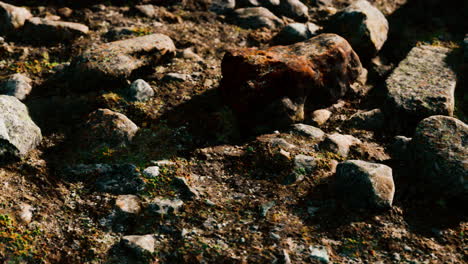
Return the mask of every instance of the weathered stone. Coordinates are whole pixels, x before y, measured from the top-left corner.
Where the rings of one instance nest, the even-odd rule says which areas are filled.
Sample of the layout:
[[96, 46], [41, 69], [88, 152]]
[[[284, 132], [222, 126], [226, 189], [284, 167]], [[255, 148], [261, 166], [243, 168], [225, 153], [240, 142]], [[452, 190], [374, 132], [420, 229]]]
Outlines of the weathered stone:
[[309, 246], [310, 254], [311, 259], [316, 260], [317, 260], [322, 263], [326, 264], [330, 262], [330, 259], [327, 248], [323, 246]]
[[154, 96], [154, 91], [148, 83], [141, 79], [137, 79], [130, 85], [129, 90], [129, 95], [131, 100], [134, 101], [146, 101], [150, 99], [150, 98]]
[[352, 115], [348, 121], [347, 119], [347, 124], [353, 127], [358, 129], [371, 130], [378, 130], [383, 128], [385, 119], [383, 112], [379, 109], [374, 109], [372, 110], [363, 112], [359, 112], [355, 114]]
[[273, 43], [280, 45], [287, 45], [292, 44], [306, 40], [311, 38], [316, 35], [320, 27], [312, 23], [308, 23], [304, 24], [300, 23], [291, 23], [282, 29], [273, 39]]
[[160, 171], [158, 166], [151, 166], [143, 170], [143, 174], [147, 177], [150, 178], [154, 178], [160, 175]]
[[332, 114], [329, 110], [325, 109], [317, 109], [319, 110], [315, 110], [312, 114], [312, 119], [313, 123], [319, 126], [320, 126], [326, 123], [331, 116]]
[[23, 203], [19, 205], [17, 211], [17, 218], [22, 222], [26, 224], [30, 223], [32, 220], [34, 208], [31, 205]]
[[392, 169], [386, 165], [356, 160], [349, 160], [338, 164], [335, 178], [336, 196], [349, 206], [358, 208], [379, 209], [390, 208], [392, 205], [395, 189], [392, 174]]
[[139, 214], [141, 211], [141, 201], [138, 196], [134, 195], [119, 195], [116, 200], [115, 204], [117, 208], [118, 208], [120, 212], [128, 214]]
[[143, 15], [150, 18], [154, 18], [157, 17], [157, 12], [154, 6], [155, 5], [147, 4], [145, 5], [137, 5], [136, 4], [135, 9]]
[[463, 196], [468, 199], [468, 125], [457, 119], [451, 117], [441, 116], [432, 116], [421, 121], [418, 125], [410, 146], [415, 165], [416, 172], [418, 173], [429, 191], [448, 196]]
[[321, 129], [308, 125], [302, 124], [294, 124], [292, 127], [291, 131], [292, 133], [311, 138], [312, 139], [321, 140], [324, 138], [325, 134]]
[[88, 119], [82, 130], [80, 139], [82, 145], [93, 149], [97, 149], [105, 147], [113, 148], [125, 146], [129, 144], [139, 129], [132, 121], [122, 114], [114, 112], [108, 109], [98, 109], [89, 115]]
[[152, 253], [154, 253], [155, 249], [156, 241], [153, 235], [149, 234], [147, 235], [134, 235], [124, 236], [121, 241], [122, 245], [131, 250], [138, 256], [146, 256]]
[[42, 139], [41, 129], [32, 121], [29, 115], [27, 107], [16, 98], [12, 96], [0, 95], [0, 161], [5, 161], [11, 159], [18, 159], [24, 157], [31, 150], [38, 146]]
[[8, 77], [7, 79], [0, 83], [0, 93], [3, 94], [13, 96], [20, 100], [24, 100], [29, 93], [31, 92], [32, 88], [31, 84], [32, 80], [24, 75], [19, 73], [18, 73]]
[[277, 17], [271, 12], [267, 9], [263, 7], [252, 7], [250, 8], [245, 8], [237, 9], [232, 13], [231, 18], [232, 22], [244, 28], [256, 29], [265, 27], [273, 29], [280, 27], [284, 25], [283, 21]]
[[280, 3], [279, 8], [275, 9], [276, 13], [292, 18], [298, 21], [303, 22], [307, 21], [309, 19], [308, 12], [308, 7], [299, 0], [280, 0]]
[[212, 11], [219, 14], [223, 14], [229, 12], [230, 12], [235, 9], [236, 4], [236, 0], [212, 0], [211, 2], [210, 11]]
[[398, 160], [408, 160], [410, 157], [410, 143], [412, 139], [404, 136], [396, 136], [389, 150], [393, 159]]
[[70, 22], [58, 21], [54, 21], [36, 17], [34, 17], [27, 20], [24, 26], [24, 35], [26, 35], [28, 40], [33, 40], [43, 42], [56, 42], [67, 41], [72, 40], [78, 37], [83, 36], [88, 34], [89, 28], [82, 24]]
[[73, 60], [70, 67], [71, 81], [73, 81], [74, 86], [80, 89], [90, 89], [102, 86], [103, 82], [122, 84], [135, 70], [145, 67], [154, 66], [166, 56], [175, 54], [175, 47], [173, 42], [168, 36], [161, 34], [153, 34], [140, 37], [107, 43], [88, 49], [84, 53]]
[[366, 0], [358, 0], [343, 10], [334, 15], [330, 20], [330, 21], [327, 31], [336, 33], [346, 38], [359, 55], [361, 59], [370, 59], [376, 55], [386, 41], [389, 28], [388, 22], [383, 14]]
[[179, 188], [182, 194], [182, 196], [186, 197], [188, 199], [198, 199], [200, 195], [199, 194], [199, 193], [195, 188], [190, 185], [186, 178], [182, 177], [175, 177], [173, 180], [173, 184]]
[[320, 149], [324, 151], [329, 151], [333, 153], [338, 154], [346, 158], [348, 155], [350, 147], [354, 145], [361, 144], [360, 140], [350, 135], [344, 135], [336, 133], [332, 134], [325, 137], [325, 140], [320, 143]]
[[79, 164], [65, 169], [64, 174], [65, 178], [72, 181], [84, 181], [93, 183], [97, 191], [115, 194], [134, 194], [144, 189], [144, 184], [136, 167], [130, 164]]
[[163, 82], [183, 82], [188, 80], [191, 78], [190, 75], [186, 74], [178, 73], [167, 73], [162, 79]]
[[26, 20], [32, 17], [32, 14], [26, 8], [18, 7], [2, 2], [0, 2], [0, 35], [12, 33], [23, 26]]
[[147, 206], [147, 210], [148, 214], [153, 215], [157, 215], [162, 216], [172, 214], [170, 215], [176, 214], [183, 205], [184, 204], [182, 200], [177, 199], [155, 198], [149, 202]]
[[301, 154], [297, 155], [296, 155], [294, 159], [294, 169], [296, 170], [300, 170], [300, 171], [305, 173], [306, 174], [313, 172], [316, 166], [316, 162], [314, 157]]
[[322, 34], [306, 41], [287, 46], [277, 46], [264, 50], [257, 50], [252, 48], [231, 50], [227, 52], [222, 61], [222, 68], [223, 78], [221, 82], [221, 92], [226, 102], [234, 111], [238, 115], [240, 122], [248, 126], [286, 126], [304, 119], [304, 105], [318, 105], [333, 102], [344, 96], [349, 89], [350, 85], [356, 81], [362, 70], [359, 59], [345, 39], [333, 34]]
[[388, 93], [385, 108], [388, 116], [394, 117], [396, 123], [413, 126], [423, 119], [433, 115], [453, 115], [454, 107], [454, 92], [456, 84], [456, 74], [447, 63], [447, 57], [451, 50], [443, 47], [429, 46], [418, 46], [411, 50], [406, 59], [403, 60], [393, 72], [386, 81]]

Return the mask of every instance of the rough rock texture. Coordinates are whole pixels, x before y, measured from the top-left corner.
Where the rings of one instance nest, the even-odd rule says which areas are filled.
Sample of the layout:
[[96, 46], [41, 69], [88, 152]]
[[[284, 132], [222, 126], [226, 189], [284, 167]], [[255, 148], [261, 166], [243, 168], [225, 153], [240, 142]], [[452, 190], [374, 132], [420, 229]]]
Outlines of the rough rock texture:
[[98, 149], [104, 147], [114, 148], [128, 145], [139, 129], [135, 124], [124, 115], [119, 113], [114, 112], [108, 109], [99, 109], [91, 113], [82, 131], [80, 139], [84, 145], [93, 149]]
[[307, 21], [309, 17], [308, 14], [308, 7], [299, 0], [280, 0], [280, 4], [278, 8], [276, 8], [278, 14], [284, 15], [284, 16], [292, 18], [298, 21], [303, 22]]
[[360, 140], [350, 135], [344, 135], [336, 133], [328, 135], [327, 135], [324, 140], [320, 144], [320, 149], [322, 150], [329, 151], [333, 153], [338, 154], [346, 158], [348, 155], [351, 146], [359, 144], [361, 144]]
[[258, 125], [263, 123], [267, 126], [283, 126], [304, 120], [304, 108], [305, 104], [317, 105], [335, 101], [346, 94], [350, 85], [356, 81], [362, 70], [359, 59], [345, 39], [333, 34], [322, 34], [309, 40], [288, 46], [277, 46], [264, 50], [257, 50], [252, 48], [231, 50], [226, 53], [222, 62], [222, 72], [221, 91], [226, 102], [233, 109], [243, 122]]
[[254, 29], [262, 28], [264, 27], [273, 29], [281, 27], [284, 25], [283, 21], [276, 16], [269, 10], [263, 7], [253, 7], [247, 8], [236, 9], [231, 16], [232, 23], [239, 25], [240, 27]]
[[3, 94], [13, 96], [20, 100], [24, 100], [29, 93], [31, 92], [32, 88], [31, 84], [33, 80], [22, 74], [18, 73], [10, 76], [7, 79], [0, 83], [0, 94]]
[[149, 202], [147, 208], [147, 213], [151, 215], [158, 215], [162, 216], [176, 213], [183, 205], [183, 201], [178, 199], [169, 199], [161, 197], [156, 197]]
[[136, 80], [130, 85], [129, 90], [129, 94], [130, 100], [135, 101], [146, 101], [152, 97], [154, 96], [154, 91], [150, 85], [142, 79], [137, 79], [139, 80]]
[[382, 47], [386, 40], [389, 28], [388, 22], [383, 14], [366, 0], [360, 0], [334, 15], [331, 19], [327, 31], [336, 33], [346, 38], [359, 55], [361, 59], [369, 59], [375, 56]]
[[348, 119], [346, 123], [354, 128], [368, 130], [378, 130], [384, 127], [385, 118], [383, 112], [379, 109], [374, 109], [369, 111], [359, 112], [351, 116], [349, 120]]
[[457, 119], [445, 116], [432, 116], [421, 121], [418, 125], [410, 146], [415, 164], [415, 168], [427, 186], [429, 190], [445, 195], [452, 196], [464, 195], [467, 199], [468, 189], [468, 125]]
[[153, 253], [155, 250], [156, 239], [150, 234], [147, 235], [134, 235], [124, 236], [122, 239], [122, 244], [126, 247], [133, 251], [136, 255], [146, 255], [149, 253]]
[[102, 45], [88, 49], [84, 53], [73, 60], [70, 69], [74, 86], [80, 89], [92, 89], [104, 82], [121, 83], [130, 76], [133, 71], [146, 66], [153, 66], [159, 62], [166, 55], [174, 55], [175, 51], [175, 46], [172, 40], [168, 36], [161, 34], [153, 34], [144, 36], [102, 44]]
[[387, 208], [392, 206], [395, 189], [391, 168], [385, 165], [357, 160], [349, 160], [338, 164], [335, 179], [336, 194], [343, 202], [352, 207], [374, 209]]
[[273, 43], [280, 45], [287, 45], [292, 44], [303, 41], [309, 39], [317, 34], [317, 31], [321, 28], [315, 24], [311, 23], [301, 24], [303, 23], [291, 23], [282, 29], [273, 39]]
[[11, 33], [16, 30], [22, 27], [27, 19], [31, 18], [32, 14], [26, 8], [18, 7], [2, 2], [0, 2], [0, 34], [6, 34]]
[[34, 40], [42, 42], [56, 42], [67, 41], [72, 40], [78, 37], [88, 34], [89, 28], [82, 24], [70, 22], [48, 20], [43, 18], [35, 17], [27, 20], [24, 26], [24, 33], [27, 37], [28, 40]]
[[332, 114], [329, 110], [325, 109], [317, 109], [319, 110], [315, 110], [312, 114], [312, 122], [317, 125], [320, 126], [326, 123], [331, 116]]
[[412, 125], [427, 117], [434, 115], [453, 115], [454, 107], [454, 94], [456, 83], [456, 74], [447, 63], [447, 57], [451, 50], [443, 47], [429, 46], [419, 46], [413, 48], [408, 55], [398, 66], [386, 81], [386, 86], [388, 91], [385, 110], [388, 112], [388, 116], [394, 117], [395, 121], [402, 122]]
[[122, 212], [124, 213], [131, 214], [139, 214], [141, 211], [141, 201], [138, 196], [134, 195], [119, 195], [117, 198], [115, 203], [117, 208]]
[[236, 1], [234, 0], [212, 0], [211, 3], [210, 10], [216, 13], [223, 14], [229, 12], [230, 12], [234, 9], [236, 5]]
[[15, 159], [24, 157], [31, 150], [38, 146], [42, 139], [41, 129], [32, 121], [29, 115], [27, 107], [16, 98], [12, 96], [0, 95], [0, 161], [4, 161], [10, 159]]
[[307, 137], [320, 140], [324, 138], [325, 134], [321, 129], [309, 125], [301, 124], [294, 124], [291, 129], [291, 133], [292, 133]]

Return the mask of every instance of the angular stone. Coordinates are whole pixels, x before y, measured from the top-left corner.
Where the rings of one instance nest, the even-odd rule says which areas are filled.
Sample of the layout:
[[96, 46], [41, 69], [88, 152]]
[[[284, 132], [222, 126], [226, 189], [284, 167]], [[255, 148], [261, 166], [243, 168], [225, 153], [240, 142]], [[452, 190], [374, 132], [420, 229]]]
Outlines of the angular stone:
[[321, 150], [329, 151], [336, 154], [340, 155], [345, 158], [347, 157], [351, 146], [359, 144], [361, 144], [360, 140], [350, 135], [344, 135], [336, 133], [329, 135], [325, 138], [325, 140], [321, 142], [320, 147]]
[[245, 8], [237, 9], [232, 13], [231, 18], [232, 22], [244, 28], [255, 29], [266, 27], [271, 29], [278, 28], [284, 25], [283, 21], [276, 16], [269, 10], [263, 7], [253, 7], [249, 8]]
[[160, 170], [158, 166], [151, 166], [142, 171], [144, 172], [143, 173], [146, 177], [150, 178], [154, 178], [160, 175]]
[[141, 201], [138, 196], [134, 195], [119, 195], [116, 200], [115, 204], [118, 209], [122, 212], [128, 214], [139, 214], [141, 211]]
[[380, 11], [365, 0], [358, 0], [340, 12], [336, 13], [331, 19], [327, 31], [336, 33], [346, 38], [359, 55], [361, 59], [370, 59], [376, 55], [386, 41], [389, 28], [388, 22], [384, 15]]
[[157, 215], [162, 216], [170, 214], [174, 214], [178, 212], [181, 206], [182, 208], [183, 204], [183, 201], [178, 199], [177, 199], [155, 198], [149, 202], [147, 208], [148, 213], [151, 215]]
[[137, 255], [147, 255], [155, 252], [155, 249], [156, 241], [153, 235], [149, 234], [147, 235], [134, 235], [124, 236], [121, 241], [123, 245], [127, 248], [131, 250]]
[[280, 45], [288, 45], [307, 40], [316, 35], [316, 33], [320, 28], [316, 25], [312, 23], [303, 24], [301, 23], [291, 23], [282, 29], [273, 39], [273, 43]]
[[320, 126], [326, 123], [333, 113], [326, 109], [318, 109], [320, 110], [315, 110], [312, 114], [312, 120], [316, 125]]
[[384, 111], [388, 112], [388, 116], [394, 117], [394, 121], [399, 122], [413, 126], [423, 119], [433, 115], [445, 115], [452, 116], [454, 111], [454, 94], [456, 83], [456, 74], [447, 63], [447, 57], [451, 50], [443, 47], [429, 46], [417, 46], [411, 50], [406, 59], [403, 60], [393, 72], [386, 81], [386, 85], [388, 92]]
[[80, 139], [81, 140], [81, 144], [92, 149], [97, 149], [105, 147], [114, 148], [125, 146], [129, 144], [139, 129], [133, 122], [124, 115], [107, 109], [99, 109], [91, 113], [82, 131]]
[[330, 262], [330, 258], [328, 252], [328, 251], [325, 246], [309, 246], [310, 254], [311, 259], [316, 260], [324, 264], [328, 264]]
[[27, 155], [28, 152], [38, 146], [42, 139], [41, 129], [36, 125], [30, 117], [27, 107], [16, 98], [12, 96], [0, 95], [0, 161], [5, 161], [11, 159], [20, 159]]
[[48, 20], [43, 18], [34, 17], [27, 20], [24, 26], [24, 30], [23, 34], [27, 37], [28, 40], [34, 40], [42, 42], [55, 42], [68, 41], [88, 34], [89, 28], [82, 24], [70, 22]]
[[311, 138], [312, 139], [321, 140], [324, 138], [325, 134], [321, 129], [308, 125], [302, 124], [294, 124], [292, 127], [291, 131], [292, 133]]
[[135, 9], [145, 16], [150, 18], [154, 18], [157, 16], [157, 12], [154, 5], [148, 4], [144, 5], [137, 5], [136, 4]]
[[76, 88], [83, 90], [95, 88], [99, 86], [102, 87], [103, 82], [122, 84], [135, 70], [145, 67], [155, 66], [159, 62], [166, 56], [175, 54], [175, 47], [173, 42], [168, 36], [161, 34], [153, 34], [140, 37], [107, 43], [88, 49], [81, 55], [73, 59], [70, 68], [71, 80]]
[[361, 73], [362, 67], [358, 57], [346, 40], [335, 34], [322, 34], [306, 41], [287, 46], [277, 46], [262, 50], [251, 48], [237, 49], [228, 51], [225, 55], [222, 62], [222, 71], [223, 77], [220, 88], [225, 101], [234, 111], [238, 116], [240, 121], [248, 126], [286, 126], [304, 119], [304, 104], [317, 105], [334, 102], [345, 95], [351, 84], [355, 82]]
[[358, 208], [379, 209], [390, 208], [392, 204], [395, 191], [391, 168], [385, 165], [357, 160], [349, 160], [338, 164], [335, 178], [336, 196], [349, 206]]
[[135, 101], [146, 101], [150, 99], [150, 98], [154, 96], [154, 91], [150, 85], [142, 79], [137, 79], [139, 80], [136, 80], [131, 84], [129, 88], [129, 92], [130, 100]]
[[429, 191], [448, 196], [463, 196], [468, 199], [468, 125], [455, 118], [444, 116], [432, 116], [421, 121], [418, 125], [410, 146], [415, 165], [415, 169], [423, 181]]
[[2, 2], [0, 2], [0, 35], [12, 33], [23, 26], [26, 20], [32, 17], [32, 14], [26, 8], [18, 7]]
[[0, 93], [3, 94], [13, 96], [20, 100], [24, 100], [29, 93], [31, 92], [32, 88], [31, 84], [32, 80], [24, 75], [19, 73], [9, 76], [7, 79], [0, 83]]

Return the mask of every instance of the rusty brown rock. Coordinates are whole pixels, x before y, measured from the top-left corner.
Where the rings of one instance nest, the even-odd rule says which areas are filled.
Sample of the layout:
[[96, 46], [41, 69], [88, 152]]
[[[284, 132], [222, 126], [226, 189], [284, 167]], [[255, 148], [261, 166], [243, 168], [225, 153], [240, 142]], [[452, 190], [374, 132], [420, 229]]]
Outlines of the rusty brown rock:
[[259, 50], [252, 48], [246, 48], [231, 50], [226, 53], [222, 62], [222, 70], [223, 78], [221, 84], [222, 95], [226, 102], [236, 113], [243, 125], [283, 126], [302, 121], [304, 117], [304, 106], [309, 105], [315, 107], [332, 103], [345, 95], [351, 86], [361, 74], [362, 68], [359, 58], [345, 39], [335, 34], [322, 34], [303, 42], [288, 46], [277, 46], [264, 50]]

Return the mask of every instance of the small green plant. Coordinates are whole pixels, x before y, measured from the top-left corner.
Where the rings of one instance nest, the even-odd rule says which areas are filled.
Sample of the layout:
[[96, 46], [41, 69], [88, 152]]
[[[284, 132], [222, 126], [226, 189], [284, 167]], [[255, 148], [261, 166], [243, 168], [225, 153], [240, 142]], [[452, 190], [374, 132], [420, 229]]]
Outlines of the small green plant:
[[131, 30], [133, 31], [135, 35], [139, 36], [143, 36], [152, 34], [153, 33], [151, 29], [147, 27], [137, 27], [139, 28], [135, 28]]

